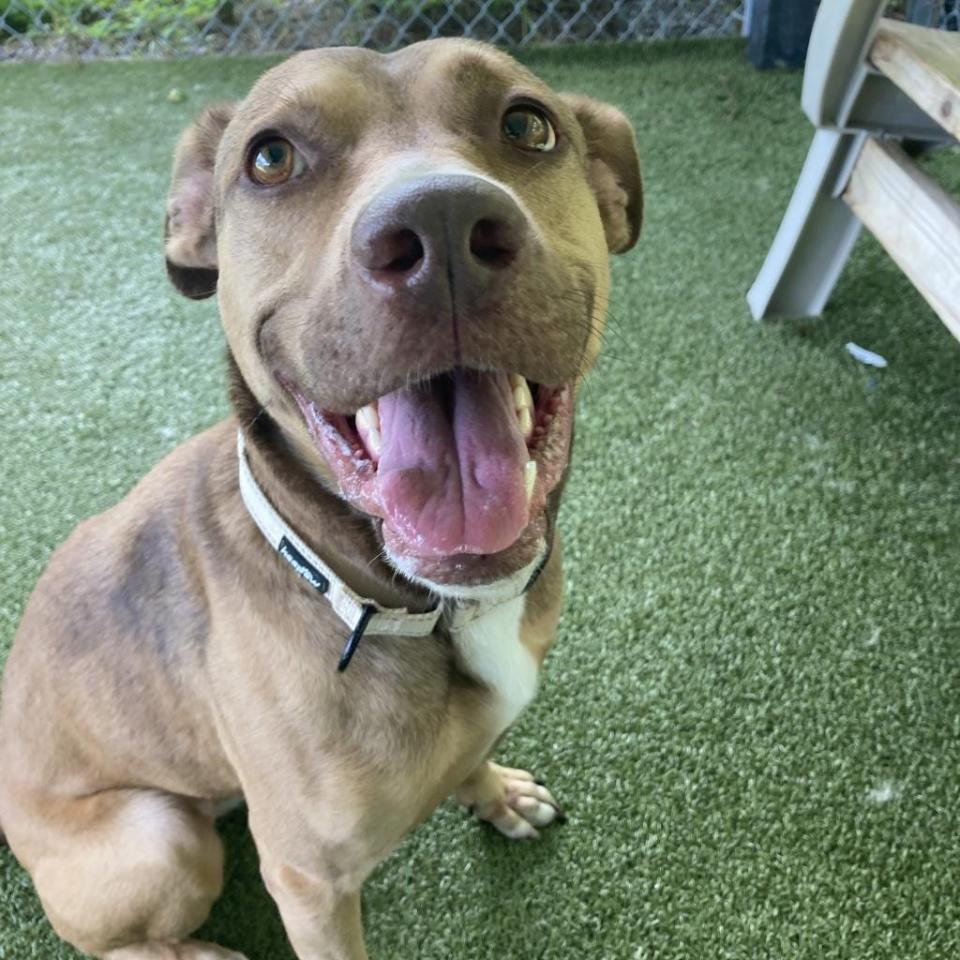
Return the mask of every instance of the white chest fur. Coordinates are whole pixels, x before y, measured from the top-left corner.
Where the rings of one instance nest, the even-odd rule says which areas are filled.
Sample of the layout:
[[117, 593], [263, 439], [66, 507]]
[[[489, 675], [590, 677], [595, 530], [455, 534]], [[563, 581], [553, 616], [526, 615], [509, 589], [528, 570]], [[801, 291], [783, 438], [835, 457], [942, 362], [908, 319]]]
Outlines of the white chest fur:
[[499, 605], [453, 634], [453, 640], [461, 656], [463, 670], [488, 686], [496, 700], [498, 735], [511, 725], [533, 698], [537, 688], [538, 668], [533, 656], [521, 641], [520, 628], [525, 602], [525, 596], [520, 596]]

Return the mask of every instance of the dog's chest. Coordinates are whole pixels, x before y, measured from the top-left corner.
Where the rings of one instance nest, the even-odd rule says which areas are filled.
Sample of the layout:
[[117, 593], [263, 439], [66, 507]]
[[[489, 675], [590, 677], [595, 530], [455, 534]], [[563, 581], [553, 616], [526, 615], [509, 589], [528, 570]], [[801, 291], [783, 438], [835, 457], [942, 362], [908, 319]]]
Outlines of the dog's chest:
[[452, 638], [460, 656], [462, 669], [467, 673], [487, 686], [495, 699], [497, 735], [513, 723], [535, 694], [537, 685], [538, 667], [531, 653], [521, 640], [521, 624], [525, 600], [522, 596], [498, 606], [464, 627], [453, 632]]

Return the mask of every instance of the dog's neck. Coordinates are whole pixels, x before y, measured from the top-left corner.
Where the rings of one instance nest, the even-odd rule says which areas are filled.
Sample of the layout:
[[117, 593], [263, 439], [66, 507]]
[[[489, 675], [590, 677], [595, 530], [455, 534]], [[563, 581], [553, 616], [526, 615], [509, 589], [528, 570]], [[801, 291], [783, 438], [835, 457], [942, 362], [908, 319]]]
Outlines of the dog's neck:
[[486, 586], [449, 589], [437, 584], [435, 591], [408, 582], [382, 560], [382, 549], [373, 532], [373, 520], [355, 513], [350, 506], [325, 486], [287, 441], [279, 425], [257, 401], [231, 356], [231, 399], [238, 421], [238, 488], [246, 510], [269, 544], [296, 572], [326, 597], [349, 631], [338, 669], [345, 670], [365, 632], [422, 637], [439, 628], [456, 637], [476, 620], [519, 598], [533, 586], [549, 559], [549, 550], [507, 579]]
[[317, 479], [292, 448], [277, 423], [261, 405], [244, 380], [232, 356], [228, 356], [231, 404], [245, 437], [249, 463], [263, 494], [281, 517], [333, 571], [359, 595], [370, 598], [385, 607], [404, 607], [413, 612], [424, 612], [436, 605], [428, 590], [403, 579], [382, 558], [382, 550], [370, 519], [359, 514]]

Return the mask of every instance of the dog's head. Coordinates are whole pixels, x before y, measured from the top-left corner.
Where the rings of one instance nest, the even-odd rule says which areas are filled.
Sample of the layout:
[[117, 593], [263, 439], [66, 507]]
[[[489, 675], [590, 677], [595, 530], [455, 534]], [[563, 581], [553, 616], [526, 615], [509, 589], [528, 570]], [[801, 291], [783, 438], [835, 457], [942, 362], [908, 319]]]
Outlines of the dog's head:
[[391, 563], [410, 577], [449, 589], [500, 579], [532, 566], [543, 551], [551, 496], [568, 468], [575, 388], [598, 354], [608, 295], [608, 252], [624, 252], [636, 242], [641, 220], [641, 183], [632, 129], [619, 110], [587, 98], [555, 93], [514, 60], [490, 47], [465, 40], [423, 42], [386, 56], [359, 49], [325, 49], [301, 53], [265, 74], [242, 103], [208, 109], [183, 135], [176, 153], [167, 218], [166, 253], [171, 280], [189, 297], [217, 295], [230, 350], [250, 389], [320, 480], [373, 519]]

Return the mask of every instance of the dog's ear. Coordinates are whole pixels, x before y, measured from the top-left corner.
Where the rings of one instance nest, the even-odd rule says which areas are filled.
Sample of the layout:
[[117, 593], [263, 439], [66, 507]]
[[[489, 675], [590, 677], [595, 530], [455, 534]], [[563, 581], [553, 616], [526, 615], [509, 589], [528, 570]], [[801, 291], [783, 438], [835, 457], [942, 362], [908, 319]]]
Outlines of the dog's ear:
[[180, 292], [193, 299], [204, 299], [216, 293], [218, 271], [214, 206], [214, 166], [220, 140], [233, 114], [233, 105], [222, 104], [209, 107], [184, 131], [176, 147], [165, 221], [165, 253], [168, 276]]
[[589, 161], [588, 180], [596, 198], [604, 228], [608, 248], [611, 253], [622, 253], [632, 248], [638, 239], [642, 222], [643, 190], [634, 132], [628, 120], [620, 110], [608, 104], [587, 97], [574, 94], [563, 94], [562, 98], [574, 112], [585, 136]]

